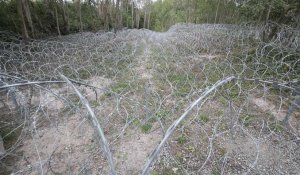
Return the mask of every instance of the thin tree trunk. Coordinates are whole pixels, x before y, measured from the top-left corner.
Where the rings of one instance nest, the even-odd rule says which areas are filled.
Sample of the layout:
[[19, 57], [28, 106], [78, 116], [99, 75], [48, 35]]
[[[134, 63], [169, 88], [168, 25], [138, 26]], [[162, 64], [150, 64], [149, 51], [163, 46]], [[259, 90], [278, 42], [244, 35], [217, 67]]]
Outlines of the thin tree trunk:
[[49, 31], [46, 27], [45, 29], [41, 21], [37, 15], [36, 11], [35, 11], [33, 2], [32, 1], [28, 2], [30, 3], [30, 7], [32, 8], [32, 13], [35, 21], [37, 21], [40, 29], [44, 31], [46, 31], [47, 34]]
[[17, 22], [16, 24], [16, 20], [11, 17], [11, 15], [8, 15], [8, 18], [12, 19], [12, 22], [14, 26], [15, 30], [17, 30], [19, 28]]
[[132, 12], [132, 28], [134, 28], [134, 20], [135, 22], [134, 18], [135, 20], [134, 15], [134, 2], [132, 0], [132, 10], [131, 8]]
[[220, 0], [218, 0], [218, 3], [215, 16], [214, 22], [216, 25], [217, 21], [218, 13], [219, 10]]
[[197, 24], [198, 15], [197, 14], [198, 3], [197, 2], [199, 1], [195, 1], [193, 12], [194, 23]]
[[105, 0], [105, 3], [103, 9], [104, 24], [104, 27], [107, 32], [109, 29], [109, 0]]
[[97, 10], [97, 13], [100, 18], [101, 16], [101, 1], [99, 0], [97, 0], [97, 8], [96, 6]]
[[115, 0], [111, 0], [109, 4], [109, 17], [108, 15], [109, 26], [108, 30], [110, 30], [110, 26], [114, 28], [116, 26], [116, 22], [114, 18], [115, 16]]
[[83, 32], [82, 16], [81, 13], [81, 4], [80, 0], [77, 0], [76, 4], [77, 3], [78, 16], [79, 20], [79, 27], [78, 27], [81, 33], [82, 32]]
[[186, 22], [189, 23], [190, 23], [190, 0], [188, 0], [187, 5], [187, 17]]
[[56, 21], [57, 31], [60, 38], [61, 34], [60, 30], [58, 17], [57, 6], [55, 8]]
[[124, 2], [123, 0], [121, 3], [120, 17], [120, 26], [121, 28], [119, 29], [123, 28], [123, 18], [124, 4], [123, 6]]
[[104, 27], [102, 29], [106, 30], [105, 26], [106, 28], [106, 20], [105, 22], [106, 18], [105, 3], [103, 0], [99, 0], [99, 8], [98, 6], [99, 10], [98, 9], [99, 13], [99, 17], [101, 18], [101, 21], [103, 25], [102, 27]]
[[34, 27], [33, 24], [32, 20], [29, 6], [28, 1], [29, 0], [22, 0], [23, 4], [22, 2], [24, 13], [25, 11], [25, 15], [28, 23], [29, 24], [32, 36], [35, 37]]
[[138, 8], [136, 11], [136, 26], [138, 30], [140, 27], [140, 14]]
[[28, 39], [29, 37], [27, 28], [23, 12], [23, 9], [22, 0], [17, 0], [17, 10], [21, 20], [22, 34], [22, 35], [24, 39]]
[[126, 0], [126, 27], [129, 28], [129, 26], [128, 13], [129, 9], [128, 4], [128, 0]]
[[269, 4], [269, 7], [266, 15], [265, 24], [267, 24], [269, 19], [270, 13], [271, 13], [272, 3], [274, 1], [270, 1], [272, 2]]
[[66, 31], [66, 33], [69, 33], [70, 29], [69, 22], [67, 14], [67, 9], [66, 11], [67, 8], [65, 4], [66, 3], [68, 3], [63, 1], [65, 0], [61, 0], [62, 7], [63, 11], [63, 16], [62, 14], [64, 25], [64, 27]]
[[115, 28], [117, 31], [120, 27], [120, 6], [119, 8], [120, 4], [120, 0], [116, 0], [116, 5], [115, 18], [116, 18], [115, 21], [116, 25]]
[[150, 29], [150, 23], [151, 15], [151, 11], [149, 11], [148, 16], [149, 14], [148, 19], [148, 21], [147, 28]]
[[80, 0], [79, 1], [79, 5], [78, 3], [79, 7], [79, 13], [80, 27], [80, 32], [83, 32], [83, 26], [82, 19], [81, 8], [81, 4]]
[[148, 8], [146, 3], [145, 7], [146, 6], [144, 10], [144, 15], [143, 28], [146, 28], [147, 14]]

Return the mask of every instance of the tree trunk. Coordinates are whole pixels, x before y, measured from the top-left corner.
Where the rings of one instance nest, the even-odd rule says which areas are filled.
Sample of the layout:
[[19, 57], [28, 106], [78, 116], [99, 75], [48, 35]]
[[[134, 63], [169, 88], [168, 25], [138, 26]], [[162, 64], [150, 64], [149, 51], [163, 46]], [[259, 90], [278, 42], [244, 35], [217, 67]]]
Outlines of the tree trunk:
[[193, 19], [195, 20], [193, 20], [196, 25], [197, 23], [198, 19], [197, 21], [198, 17], [197, 12], [197, 8], [199, 8], [198, 5], [198, 1], [195, 1], [193, 12]]
[[103, 14], [104, 24], [104, 28], [107, 32], [109, 29], [109, 0], [105, 0], [105, 3], [103, 7]]
[[267, 24], [269, 19], [270, 13], [271, 13], [272, 3], [274, 1], [270, 1], [272, 2], [269, 4], [269, 7], [266, 15], [265, 24]]
[[69, 20], [68, 19], [67, 12], [67, 8], [65, 4], [67, 3], [63, 1], [65, 0], [60, 0], [61, 4], [62, 4], [63, 14], [62, 16], [63, 18], [64, 27], [66, 31], [66, 33], [69, 33], [70, 31]]
[[190, 23], [190, 0], [187, 0], [187, 14], [186, 23]]
[[77, 5], [78, 15], [79, 20], [79, 24], [78, 29], [79, 27], [80, 32], [83, 32], [82, 15], [81, 14], [81, 4], [80, 0], [76, 0], [77, 2], [76, 1]]
[[128, 4], [128, 0], [126, 0], [126, 27], [129, 28], [129, 26], [128, 13], [129, 9]]
[[44, 28], [44, 27], [39, 17], [38, 17], [36, 12], [34, 8], [34, 4], [31, 0], [29, 3], [30, 3], [30, 6], [32, 10], [32, 15], [33, 13], [34, 20], [38, 22], [39, 28], [47, 33], [51, 32], [46, 28]]
[[151, 14], [151, 10], [148, 15], [150, 15], [148, 17], [148, 21], [147, 28], [150, 29], [150, 24]]
[[21, 20], [22, 34], [22, 35], [24, 39], [28, 39], [29, 37], [27, 28], [23, 12], [23, 9], [22, 0], [17, 0], [17, 10]]
[[144, 24], [143, 22], [143, 28], [146, 28], [147, 14], [147, 8], [145, 8], [144, 12], [145, 10], [144, 15], [144, 22], [143, 20]]
[[132, 10], [131, 8], [132, 12], [132, 28], [134, 28], [134, 20], [135, 22], [134, 18], [135, 20], [134, 15], [134, 2], [132, 0]]
[[138, 30], [140, 27], [140, 14], [138, 8], [136, 11], [136, 26]]
[[124, 28], [123, 27], [123, 19], [124, 5], [124, 1], [121, 1], [121, 5], [120, 16], [120, 26], [121, 28], [120, 29]]
[[96, 6], [98, 16], [101, 17], [101, 1], [99, 0], [97, 0], [97, 8]]
[[116, 0], [116, 5], [115, 18], [116, 18], [115, 21], [116, 24], [115, 27], [116, 30], [119, 30], [120, 26], [120, 6], [119, 8], [120, 4], [120, 0]]
[[57, 6], [55, 8], [56, 21], [57, 31], [60, 38], [61, 34], [60, 30], [58, 17]]
[[22, 12], [25, 12], [25, 16], [29, 25], [31, 32], [32, 36], [35, 37], [34, 27], [33, 24], [31, 16], [31, 14], [29, 6], [28, 0], [22, 0], [23, 9], [24, 11]]
[[99, 5], [98, 10], [99, 16], [103, 25], [102, 26], [103, 28], [102, 29], [106, 30], [106, 15], [105, 6], [105, 2], [102, 0], [98, 0], [99, 4], [98, 7]]
[[218, 14], [220, 4], [220, 0], [218, 0], [217, 8], [216, 11], [215, 15], [214, 24], [218, 23], [217, 22]]

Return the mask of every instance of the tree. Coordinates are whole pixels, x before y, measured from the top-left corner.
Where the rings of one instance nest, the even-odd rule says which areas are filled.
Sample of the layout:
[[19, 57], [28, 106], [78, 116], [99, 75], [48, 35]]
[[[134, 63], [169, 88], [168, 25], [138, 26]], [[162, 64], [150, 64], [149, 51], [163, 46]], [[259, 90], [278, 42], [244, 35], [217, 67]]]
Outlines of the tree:
[[64, 0], [60, 0], [60, 4], [62, 7], [63, 12], [62, 16], [63, 18], [64, 28], [67, 34], [68, 33], [70, 32], [70, 29], [68, 17], [68, 13], [67, 13], [68, 11], [66, 3]]
[[82, 21], [81, 6], [81, 1], [79, 0], [75, 0], [75, 2], [77, 5], [77, 9], [79, 21], [79, 31], [82, 32], [83, 32], [83, 25]]
[[24, 15], [23, 10], [23, 0], [18, 0], [17, 3], [17, 7], [18, 13], [20, 17], [22, 30], [22, 36], [25, 38], [23, 39], [27, 39], [29, 38], [27, 26], [26, 24]]
[[57, 28], [58, 36], [62, 36], [61, 35], [59, 24], [58, 14], [57, 10], [58, 6], [57, 5], [54, 7], [55, 9], [56, 23]]
[[134, 8], [134, 3], [132, 0], [131, 5], [132, 5], [131, 8], [131, 13], [132, 17], [131, 15], [132, 21], [132, 28], [134, 28], [134, 20], [135, 22], [134, 17], [134, 12], [135, 6]]
[[64, 0], [39, 0], [35, 1], [29, 0], [5, 0], [0, 2], [0, 22], [1, 30], [7, 30], [22, 34], [24, 39], [29, 38], [41, 37], [54, 34], [58, 35], [76, 32], [104, 30], [107, 31], [113, 28], [118, 30], [124, 26], [131, 28], [138, 28], [142, 27], [160, 31], [166, 30], [171, 26], [177, 23], [185, 22], [190, 23], [230, 23], [237, 24], [243, 22], [250, 21], [259, 24], [266, 24], [270, 21], [281, 24], [293, 25], [295, 27], [300, 28], [300, 0], [208, 0], [158, 0], [154, 2], [151, 0], [85, 0], [87, 1], [77, 0], [70, 1]]

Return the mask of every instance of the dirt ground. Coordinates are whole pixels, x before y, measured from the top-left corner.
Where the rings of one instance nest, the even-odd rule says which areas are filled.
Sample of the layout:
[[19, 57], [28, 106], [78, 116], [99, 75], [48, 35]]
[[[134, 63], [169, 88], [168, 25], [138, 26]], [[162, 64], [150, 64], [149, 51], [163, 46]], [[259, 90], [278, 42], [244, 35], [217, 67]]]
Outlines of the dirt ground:
[[[111, 64], [113, 68], [122, 73], [108, 76], [92, 76], [84, 80], [88, 84], [96, 88], [89, 87], [84, 85], [76, 86], [88, 101], [96, 116], [108, 141], [117, 173], [123, 175], [140, 173], [148, 158], [164, 136], [164, 132], [189, 106], [203, 92], [219, 79], [212, 81], [208, 77], [216, 75], [219, 70], [218, 60], [223, 60], [225, 54], [215, 53], [192, 54], [187, 57], [173, 57], [175, 51], [166, 47], [166, 43], [174, 47], [175, 34], [171, 32], [159, 33], [146, 30], [130, 30], [125, 37], [136, 36], [130, 39], [132, 46], [130, 61], [126, 60], [128, 65], [122, 65], [122, 56], [109, 57], [114, 52], [112, 48], [105, 52], [108, 58], [104, 64]], [[297, 125], [299, 118], [299, 109], [293, 114], [290, 121], [291, 131], [285, 128], [284, 121], [288, 108], [272, 98], [260, 95], [260, 87], [253, 90], [244, 90], [247, 95], [243, 94], [228, 95], [227, 89], [217, 90], [196, 107], [178, 127], [151, 168], [151, 175], [162, 174], [294, 174], [300, 174], [300, 151], [296, 133], [300, 131]], [[31, 99], [30, 113], [20, 126], [26, 134], [20, 134], [19, 141], [14, 150], [8, 150], [15, 159], [9, 169], [14, 174], [109, 174], [109, 166], [99, 138], [89, 119], [89, 114], [72, 88], [66, 84], [48, 85], [47, 90], [40, 88], [35, 90]], [[13, 102], [7, 99], [0, 99], [5, 102], [0, 107], [3, 112], [0, 116], [10, 117], [15, 109]], [[213, 62], [217, 68], [209, 69], [210, 64], [200, 65], [204, 62]], [[24, 95], [29, 94], [28, 90], [18, 92]], [[194, 60], [189, 63], [184, 62], [188, 60]], [[141, 39], [135, 35], [141, 35]], [[188, 55], [192, 51], [186, 51]], [[106, 67], [108, 72], [112, 70]], [[193, 72], [194, 68], [198, 71]], [[185, 44], [189, 42], [184, 40]]]

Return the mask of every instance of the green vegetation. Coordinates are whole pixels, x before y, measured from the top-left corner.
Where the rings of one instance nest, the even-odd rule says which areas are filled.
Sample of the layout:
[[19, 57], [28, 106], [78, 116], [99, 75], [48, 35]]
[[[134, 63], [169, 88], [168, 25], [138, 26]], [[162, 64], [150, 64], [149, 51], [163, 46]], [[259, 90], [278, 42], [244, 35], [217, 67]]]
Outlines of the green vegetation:
[[201, 114], [199, 118], [201, 122], [206, 123], [209, 121], [209, 116], [208, 116], [205, 114]]
[[176, 87], [175, 96], [183, 97], [187, 95], [191, 90], [191, 86], [189, 81], [191, 81], [195, 78], [194, 75], [190, 74], [191, 75], [187, 75], [183, 73], [177, 73], [176, 71], [176, 74], [173, 74], [168, 76], [168, 80]]
[[220, 170], [218, 170], [215, 166], [212, 171], [212, 175], [220, 175], [221, 174]]
[[94, 106], [94, 108], [100, 105], [98, 101], [94, 100], [92, 101], [90, 102], [92, 103], [90, 103], [93, 108]]
[[[159, 171], [160, 172], [156, 174], [165, 175], [178, 175], [178, 172], [177, 171], [176, 172], [174, 168], [170, 168], [167, 167], [163, 168], [163, 169]], [[179, 168], [175, 169], [177, 170]], [[156, 175], [155, 173], [154, 175]]]
[[271, 123], [270, 129], [275, 132], [278, 133], [285, 131], [284, 130], [284, 126], [277, 122], [272, 124]]
[[177, 143], [182, 145], [183, 143], [184, 145], [187, 141], [187, 139], [184, 135], [180, 135], [180, 136], [176, 138]]
[[103, 30], [120, 29], [124, 27], [131, 28], [146, 28], [158, 31], [166, 31], [173, 25], [177, 23], [221, 23], [234, 24], [251, 21], [260, 24], [266, 23], [269, 21], [273, 21], [290, 25], [295, 25], [299, 24], [300, 4], [299, 0], [251, 0], [247, 1], [243, 0], [239, 1], [208, 0], [158, 0], [154, 2], [150, 0], [143, 0], [138, 2], [131, 0], [122, 1], [118, 0], [114, 1], [110, 0], [102, 1], [86, 1], [76, 0], [72, 1], [36, 0], [25, 0], [21, 1], [13, 0], [4, 0], [0, 2], [0, 22], [1, 30], [12, 31], [19, 34], [22, 34], [24, 38], [37, 38], [52, 35], [63, 35], [71, 33], [86, 31], [96, 31]]
[[[264, 123], [261, 134], [268, 131], [284, 134], [285, 126], [267, 115], [273, 114], [253, 103], [250, 98], [262, 92], [264, 98], [274, 95], [281, 98], [281, 104], [291, 97], [291, 90], [284, 94], [281, 88], [272, 88], [272, 84], [256, 82], [252, 79], [272, 80], [281, 81], [290, 87], [300, 86], [299, 82], [292, 84], [295, 79], [299, 79], [300, 65], [297, 33], [299, 29], [300, 3], [296, 0], [238, 0], [234, 1], [220, 0], [158, 0], [154, 2], [150, 0], [135, 1], [131, 0], [72, 1], [36, 0], [2, 0], [0, 4], [0, 32], [5, 30], [11, 36], [22, 35], [24, 42], [14, 43], [3, 42], [4, 54], [0, 55], [5, 74], [22, 77], [29, 81], [55, 80], [60, 78], [51, 70], [56, 70], [68, 77], [80, 81], [100, 76], [109, 79], [112, 83], [104, 93], [100, 92], [100, 98], [90, 102], [91, 107], [104, 106], [95, 111], [110, 142], [119, 131], [131, 134], [132, 125], [146, 136], [153, 136], [149, 133], [159, 125], [164, 131], [187, 110], [191, 112], [178, 124], [176, 129], [182, 128], [182, 132], [176, 130], [172, 137], [173, 141], [168, 144], [169, 148], [168, 152], [183, 164], [179, 167], [157, 167], [150, 175], [165, 174], [177, 174], [180, 170], [186, 173], [193, 169], [199, 169], [198, 164], [205, 161], [208, 147], [206, 137], [213, 143], [212, 154], [205, 168], [208, 173], [221, 174], [218, 162], [231, 153], [224, 148], [218, 147], [226, 139], [232, 139], [223, 133], [235, 131], [236, 121], [252, 134], [262, 120]], [[68, 116], [79, 111], [83, 105], [77, 95], [58, 91], [58, 95], [66, 98], [65, 106], [57, 115], [50, 110], [39, 114], [52, 121], [55, 117]], [[229, 76], [246, 77], [252, 81], [236, 79], [210, 91], [194, 109], [190, 109], [189, 105], [206, 92], [217, 82]], [[146, 30], [127, 30], [114, 34], [123, 27], [130, 28], [145, 28], [158, 31], [171, 31], [164, 33], [158, 33]], [[5, 144], [14, 141], [19, 134], [17, 130], [4, 138]], [[245, 25], [181, 25], [169, 27], [181, 23], [240, 24]], [[27, 40], [34, 38], [65, 35], [79, 32], [81, 34], [40, 40]], [[14, 41], [13, 37], [8, 39], [4, 31], [0, 35], [0, 41]], [[199, 160], [195, 167], [186, 164], [194, 157]], [[97, 34], [83, 33], [85, 31], [101, 31]], [[283, 112], [289, 105], [279, 104]], [[35, 111], [36, 105], [29, 110], [30, 114]], [[8, 84], [19, 83], [9, 79]], [[19, 90], [24, 91], [27, 86], [22, 86]], [[123, 139], [121, 133], [116, 140]], [[0, 131], [0, 136], [8, 133]], [[47, 124], [40, 122], [41, 127]], [[148, 73], [152, 76], [143, 76]], [[113, 31], [104, 33], [102, 31]]]
[[142, 133], [143, 132], [144, 133], [149, 133], [151, 131], [152, 125], [151, 123], [147, 123], [141, 126]]
[[168, 116], [169, 112], [165, 110], [161, 109], [163, 110], [161, 110], [157, 112], [156, 112], [155, 116], [159, 119], [161, 120], [166, 118]]
[[[129, 89], [129, 84], [125, 82], [119, 82], [121, 83], [117, 83], [112, 86], [111, 89], [113, 93], [120, 93]], [[107, 95], [109, 95], [108, 93]]]
[[91, 75], [88, 71], [84, 69], [80, 69], [78, 72], [79, 76], [80, 79], [84, 79], [85, 80], [90, 78], [91, 76]]
[[155, 171], [153, 171], [149, 173], [151, 174], [149, 175], [159, 175], [159, 173]]
[[4, 146], [5, 148], [9, 148], [16, 142], [18, 138], [21, 133], [22, 129], [22, 127], [21, 127], [19, 128], [18, 128], [14, 130], [13, 130], [10, 128], [0, 128], [0, 136], [4, 137], [3, 138]]
[[241, 121], [244, 125], [245, 126], [247, 127], [250, 126], [251, 122], [254, 120], [254, 116], [247, 114], [243, 115], [242, 115], [240, 119]]

